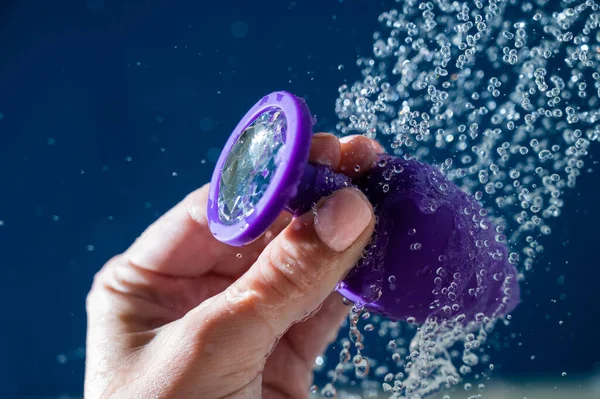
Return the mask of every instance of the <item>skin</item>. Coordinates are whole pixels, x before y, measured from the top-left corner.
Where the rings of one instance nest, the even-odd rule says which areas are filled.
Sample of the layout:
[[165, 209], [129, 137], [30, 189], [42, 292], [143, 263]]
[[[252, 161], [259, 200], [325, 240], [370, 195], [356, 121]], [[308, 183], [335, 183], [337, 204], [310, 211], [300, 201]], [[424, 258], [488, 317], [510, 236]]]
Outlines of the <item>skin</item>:
[[[295, 219], [284, 213], [260, 239], [242, 248], [231, 247], [217, 241], [209, 232], [206, 215], [208, 184], [192, 193], [148, 228], [127, 251], [111, 259], [96, 275], [86, 303], [88, 322], [86, 353], [85, 398], [94, 398], [306, 398], [312, 381], [314, 360], [337, 335], [338, 329], [348, 310], [334, 289], [339, 280], [353, 267], [372, 234], [374, 223], [371, 205], [358, 190], [346, 188], [319, 202], [315, 216], [312, 211]], [[341, 141], [331, 134], [319, 133], [314, 136], [310, 154], [310, 162], [329, 165], [335, 170], [355, 178], [367, 172], [383, 149], [375, 142], [361, 136], [347, 137]]]

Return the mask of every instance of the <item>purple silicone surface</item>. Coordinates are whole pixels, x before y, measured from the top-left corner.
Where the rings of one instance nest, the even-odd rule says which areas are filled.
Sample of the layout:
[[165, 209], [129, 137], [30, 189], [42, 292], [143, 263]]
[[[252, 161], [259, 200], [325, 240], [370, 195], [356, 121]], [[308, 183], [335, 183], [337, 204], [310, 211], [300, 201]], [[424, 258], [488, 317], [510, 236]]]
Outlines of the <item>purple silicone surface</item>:
[[295, 198], [290, 201], [286, 209], [291, 212], [294, 216], [298, 216], [310, 210], [320, 199], [329, 195], [335, 191], [346, 187], [353, 186], [350, 178], [345, 175], [336, 173], [326, 166], [313, 165], [307, 164], [304, 175], [298, 188], [298, 192]]
[[[211, 181], [207, 211], [210, 231], [220, 241], [235, 246], [246, 245], [261, 236], [269, 227], [283, 210], [288, 202], [296, 196], [299, 183], [304, 173], [307, 164], [312, 136], [312, 118], [309, 110], [304, 100], [284, 91], [272, 93], [264, 97], [250, 109], [237, 125], [224, 147], [216, 164]], [[286, 167], [278, 167], [264, 194], [254, 208], [253, 212], [244, 219], [237, 223], [229, 225], [221, 222], [218, 209], [218, 197], [222, 170], [231, 150], [244, 130], [261, 114], [266, 110], [275, 106], [283, 111], [287, 124], [287, 129], [285, 133], [285, 145], [281, 162]]]
[[503, 315], [513, 310], [519, 301], [519, 290], [516, 267], [508, 263], [507, 245], [495, 241], [495, 227], [488, 220], [480, 204], [449, 181], [435, 167], [416, 161], [383, 155], [376, 167], [356, 184], [374, 205], [377, 219], [376, 231], [367, 250], [367, 254], [340, 284], [337, 291], [352, 301], [366, 303], [366, 308], [396, 320], [414, 317], [416, 322], [423, 322], [429, 315], [442, 319], [463, 318], [468, 322], [480, 313], [489, 317]]

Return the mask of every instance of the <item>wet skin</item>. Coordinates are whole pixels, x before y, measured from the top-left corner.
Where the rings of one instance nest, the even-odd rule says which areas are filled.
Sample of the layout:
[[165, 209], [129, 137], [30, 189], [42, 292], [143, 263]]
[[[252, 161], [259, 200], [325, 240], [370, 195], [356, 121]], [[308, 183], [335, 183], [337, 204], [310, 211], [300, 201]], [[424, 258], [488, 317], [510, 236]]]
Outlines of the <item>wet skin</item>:
[[[188, 196], [147, 229], [128, 250], [110, 260], [97, 274], [87, 300], [88, 325], [86, 351], [85, 398], [307, 398], [315, 359], [335, 338], [348, 309], [334, 290], [337, 283], [355, 264], [372, 233], [374, 225], [373, 210], [363, 194], [352, 188], [343, 189], [320, 201], [315, 215], [312, 211], [295, 219], [284, 213], [260, 239], [242, 248], [231, 247], [217, 241], [209, 232], [206, 215], [208, 184]], [[334, 170], [356, 178], [367, 172], [382, 149], [378, 143], [361, 136], [339, 139], [329, 133], [314, 134], [310, 155], [310, 162], [329, 165]]]

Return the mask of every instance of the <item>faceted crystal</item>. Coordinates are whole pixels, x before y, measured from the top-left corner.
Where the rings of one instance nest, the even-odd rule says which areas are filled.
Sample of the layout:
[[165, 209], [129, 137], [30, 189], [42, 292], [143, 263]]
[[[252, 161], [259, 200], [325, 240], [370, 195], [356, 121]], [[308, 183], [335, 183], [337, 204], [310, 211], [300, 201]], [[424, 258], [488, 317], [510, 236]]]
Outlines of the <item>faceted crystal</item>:
[[229, 225], [238, 223], [253, 212], [256, 205], [262, 197], [274, 176], [285, 147], [285, 137], [287, 125], [283, 112], [279, 108], [271, 107], [260, 114], [242, 133], [232, 148], [223, 167], [220, 181], [218, 201], [219, 216], [222, 223]]

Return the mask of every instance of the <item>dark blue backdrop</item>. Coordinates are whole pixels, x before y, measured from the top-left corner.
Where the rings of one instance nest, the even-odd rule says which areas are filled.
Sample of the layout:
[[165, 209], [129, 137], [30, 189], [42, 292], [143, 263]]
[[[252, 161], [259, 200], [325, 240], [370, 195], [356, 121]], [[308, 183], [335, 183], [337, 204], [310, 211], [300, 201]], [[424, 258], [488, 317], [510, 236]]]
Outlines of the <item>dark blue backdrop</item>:
[[[339, 84], [359, 78], [354, 59], [369, 53], [378, 13], [394, 5], [394, 1], [348, 0], [261, 1], [81, 0], [0, 0], [0, 298], [4, 314], [0, 322], [0, 399], [81, 394], [84, 360], [81, 352], [85, 342], [85, 297], [94, 274], [109, 257], [125, 249], [148, 224], [192, 190], [208, 181], [217, 153], [236, 122], [261, 95], [280, 88], [305, 96], [319, 120], [319, 129], [331, 129], [335, 123], [334, 104]], [[507, 376], [528, 373], [572, 374], [592, 372], [600, 359], [595, 326], [599, 315], [597, 286], [600, 276], [596, 261], [595, 234], [600, 221], [598, 175], [587, 174], [581, 178], [576, 192], [569, 193], [565, 213], [554, 226], [555, 234], [545, 243], [548, 249], [525, 286], [525, 303], [516, 311], [513, 327], [502, 332], [515, 335], [510, 348], [503, 351], [503, 373]]]

